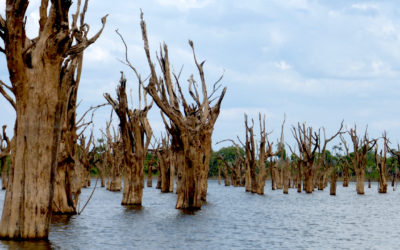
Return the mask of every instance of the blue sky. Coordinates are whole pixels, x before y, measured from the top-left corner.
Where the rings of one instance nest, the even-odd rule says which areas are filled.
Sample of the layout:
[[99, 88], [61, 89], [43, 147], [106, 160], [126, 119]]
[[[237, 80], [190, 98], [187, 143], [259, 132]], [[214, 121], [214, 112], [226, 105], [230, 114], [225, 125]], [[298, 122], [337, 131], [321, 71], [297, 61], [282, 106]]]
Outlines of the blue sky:
[[[267, 130], [273, 130], [272, 141], [278, 137], [283, 115], [287, 114], [286, 139], [290, 144], [294, 142], [288, 125], [304, 122], [316, 128], [325, 126], [328, 135], [333, 133], [343, 119], [349, 128], [355, 124], [362, 130], [368, 124], [370, 137], [380, 136], [385, 129], [394, 144], [400, 141], [400, 95], [399, 87], [400, 67], [400, 4], [396, 1], [366, 1], [256, 0], [243, 1], [221, 0], [164, 0], [112, 1], [90, 0], [86, 21], [90, 24], [92, 35], [100, 26], [100, 17], [109, 14], [105, 31], [96, 43], [86, 51], [83, 74], [78, 96], [82, 102], [78, 110], [80, 114], [90, 106], [105, 102], [102, 93], [109, 92], [113, 96], [122, 70], [126, 73], [129, 87], [135, 92], [137, 88], [136, 78], [130, 70], [117, 60], [124, 57], [123, 46], [114, 30], [118, 28], [128, 43], [130, 60], [145, 77], [149, 72], [144, 56], [139, 23], [140, 7], [144, 11], [153, 56], [162, 41], [168, 43], [171, 61], [177, 71], [183, 65], [182, 85], [186, 85], [186, 80], [192, 72], [197, 77], [190, 48], [187, 42], [188, 38], [194, 41], [198, 58], [206, 60], [205, 71], [207, 81], [211, 84], [224, 72], [223, 83], [228, 89], [214, 133], [214, 141], [244, 136], [243, 113], [247, 113], [256, 120], [259, 112], [267, 115]], [[28, 33], [32, 37], [36, 34], [39, 0], [34, 0], [28, 11]], [[9, 134], [15, 117], [12, 109], [4, 99], [0, 98], [1, 115], [0, 123], [9, 124]], [[157, 136], [164, 130], [158, 111], [155, 107], [150, 114], [150, 121]], [[95, 114], [95, 131], [105, 126], [105, 121], [109, 116], [109, 108], [104, 108]], [[0, 79], [7, 82], [8, 78], [4, 56], [0, 56]], [[0, 0], [0, 7], [4, 13], [5, 0]]]

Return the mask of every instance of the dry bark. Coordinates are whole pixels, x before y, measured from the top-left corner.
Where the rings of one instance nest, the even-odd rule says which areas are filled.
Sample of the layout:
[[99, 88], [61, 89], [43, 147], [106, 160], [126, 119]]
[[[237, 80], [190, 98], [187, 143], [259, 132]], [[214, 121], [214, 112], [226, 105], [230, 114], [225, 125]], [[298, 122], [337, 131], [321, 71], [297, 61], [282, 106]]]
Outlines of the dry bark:
[[[163, 115], [164, 123], [172, 139], [173, 150], [177, 157], [177, 199], [176, 208], [200, 208], [204, 201], [206, 201], [207, 187], [207, 181], [211, 151], [211, 139], [214, 126], [219, 114], [221, 104], [227, 88], [223, 89], [221, 95], [215, 100], [214, 95], [219, 89], [219, 80], [215, 83], [211, 94], [208, 93], [203, 68], [204, 62], [198, 63], [194, 49], [193, 41], [189, 41], [201, 81], [201, 96], [197, 89], [197, 83], [191, 76], [189, 80], [189, 93], [194, 101], [193, 105], [188, 104], [182, 92], [179, 80], [179, 75], [174, 74], [175, 82], [175, 88], [172, 79], [167, 47], [164, 43], [163, 49], [159, 54], [158, 59], [161, 69], [162, 77], [158, 77], [155, 66], [151, 58], [147, 36], [146, 25], [141, 14], [141, 25], [145, 51], [151, 74], [148, 85], [146, 89], [153, 99], [164, 115], [168, 117], [170, 122], [168, 123]], [[215, 106], [211, 106], [211, 103], [216, 100]]]
[[[114, 100], [107, 92], [104, 96], [117, 114], [120, 122], [119, 125], [122, 141], [123, 149], [123, 157], [125, 164], [125, 174], [122, 205], [141, 205], [144, 185], [144, 163], [152, 135], [152, 130], [147, 119], [147, 113], [153, 104], [147, 105], [146, 98], [145, 99], [145, 106], [142, 110], [139, 103], [139, 109], [132, 110], [128, 108], [128, 102], [126, 92], [126, 80], [122, 72], [120, 82], [117, 88], [117, 100]], [[140, 86], [142, 84], [140, 77], [138, 77]], [[141, 103], [140, 97], [138, 102]]]
[[[218, 144], [225, 141], [229, 141], [232, 142], [236, 149], [236, 157], [233, 163], [230, 167], [231, 173], [231, 184], [235, 187], [244, 186], [244, 171], [243, 167], [245, 164], [245, 160], [241, 154], [239, 145], [233, 140], [229, 139], [227, 139], [216, 143]], [[220, 172], [221, 168], [218, 168], [218, 173], [219, 179], [221, 174]]]
[[[386, 149], [389, 151], [392, 156], [396, 158], [398, 164], [400, 165], [400, 144], [397, 145], [398, 147], [397, 151], [389, 147], [389, 141], [386, 137], [386, 133], [384, 136], [384, 141]], [[392, 177], [392, 181], [391, 186], [394, 187], [397, 177], [397, 173], [396, 169], [393, 169]]]
[[336, 195], [337, 179], [338, 175], [335, 167], [332, 167], [331, 177], [330, 184], [330, 195]]
[[159, 160], [160, 174], [161, 182], [161, 186], [160, 188], [162, 193], [174, 192], [171, 189], [170, 191], [171, 183], [173, 188], [174, 179], [171, 180], [171, 178], [174, 174], [172, 170], [173, 169], [174, 161], [174, 156], [175, 156], [172, 152], [171, 147], [168, 143], [168, 138], [163, 137], [161, 140], [161, 146], [160, 150], [157, 150], [157, 156]]
[[[375, 158], [376, 166], [379, 176], [379, 187], [378, 192], [381, 193], [387, 193], [387, 189], [386, 172], [386, 163], [387, 159], [386, 155], [387, 155], [386, 143], [384, 143], [384, 151], [381, 150], [379, 156], [378, 153], [378, 145], [376, 145], [375, 152]], [[385, 141], [386, 140], [386, 136], [385, 133], [383, 137]]]
[[301, 127], [300, 122], [297, 127], [297, 128], [293, 126], [292, 131], [293, 135], [297, 142], [303, 163], [302, 170], [304, 175], [304, 179], [303, 186], [307, 194], [308, 193], [312, 193], [314, 189], [313, 181], [314, 169], [314, 162], [316, 149], [318, 148], [319, 143], [319, 139], [318, 134], [314, 132], [311, 127], [306, 128], [304, 123]]
[[27, 0], [6, 2], [6, 19], [0, 18], [1, 37], [4, 42], [4, 47], [0, 51], [6, 54], [7, 63], [12, 87], [9, 88], [15, 97], [15, 102], [9, 98], [5, 96], [15, 108], [17, 116], [14, 132], [15, 142], [15, 148], [12, 152], [12, 160], [0, 227], [0, 237], [15, 239], [35, 239], [48, 237], [56, 173], [58, 162], [58, 153], [61, 136], [63, 110], [72, 83], [63, 78], [69, 75], [68, 71], [74, 69], [73, 64], [76, 57], [99, 37], [106, 21], [105, 16], [102, 20], [103, 27], [94, 37], [87, 39], [87, 26], [84, 22], [87, 5], [86, 0], [81, 16], [81, 26], [78, 28], [77, 22], [80, 12], [80, 1], [78, 1], [77, 12], [72, 17], [72, 25], [69, 24], [69, 9], [72, 1], [42, 1], [40, 6], [39, 33], [36, 38], [31, 39], [26, 36], [25, 27], [26, 10], [29, 4]]
[[273, 143], [268, 142], [268, 134], [266, 133], [265, 120], [265, 114], [262, 120], [261, 114], [259, 114], [260, 130], [260, 138], [259, 155], [258, 168], [257, 183], [256, 192], [261, 195], [264, 194], [265, 181], [267, 177], [266, 168], [266, 163], [270, 157], [276, 156], [280, 152], [282, 152], [282, 158], [283, 156], [283, 132], [284, 124], [286, 120], [286, 116], [282, 125], [281, 140], [278, 146], [279, 148], [276, 153], [272, 153]]
[[11, 143], [6, 133], [6, 127], [7, 126], [3, 125], [2, 130], [2, 135], [0, 138], [0, 165], [2, 170], [1, 174], [2, 182], [2, 190], [4, 190], [6, 189], [7, 181], [7, 159], [10, 155], [11, 149]]
[[290, 165], [287, 159], [283, 161], [282, 177], [283, 181], [283, 192], [284, 194], [288, 194], [289, 193], [290, 179]]
[[228, 162], [226, 161], [222, 155], [218, 155], [218, 158], [222, 161], [223, 165], [224, 166], [219, 166], [219, 170], [220, 168], [222, 169], [222, 173], [224, 178], [224, 182], [225, 186], [230, 186], [231, 184], [231, 180], [230, 180], [228, 171], [233, 172], [232, 169], [232, 168]]
[[153, 171], [155, 170], [155, 166], [157, 163], [157, 162], [154, 156], [148, 161], [148, 170], [147, 183], [147, 187], [152, 187], [152, 179]]
[[332, 164], [329, 163], [327, 158], [326, 157], [326, 148], [327, 144], [339, 135], [340, 135], [344, 132], [342, 132], [343, 126], [343, 120], [339, 129], [332, 137], [328, 138], [326, 137], [326, 133], [325, 128], [323, 128], [324, 142], [321, 148], [321, 143], [322, 141], [320, 133], [318, 133], [318, 142], [319, 140], [318, 149], [318, 156], [316, 165], [318, 170], [319, 170], [318, 177], [318, 190], [323, 190], [326, 186], [327, 175], [331, 170]]
[[375, 146], [377, 140], [369, 140], [367, 133], [367, 128], [364, 135], [361, 140], [357, 134], [356, 126], [354, 129], [350, 129], [348, 132], [351, 138], [353, 145], [354, 152], [354, 156], [352, 157], [352, 161], [354, 169], [356, 176], [356, 188], [357, 194], [364, 195], [364, 184], [365, 172], [367, 157], [368, 152]]

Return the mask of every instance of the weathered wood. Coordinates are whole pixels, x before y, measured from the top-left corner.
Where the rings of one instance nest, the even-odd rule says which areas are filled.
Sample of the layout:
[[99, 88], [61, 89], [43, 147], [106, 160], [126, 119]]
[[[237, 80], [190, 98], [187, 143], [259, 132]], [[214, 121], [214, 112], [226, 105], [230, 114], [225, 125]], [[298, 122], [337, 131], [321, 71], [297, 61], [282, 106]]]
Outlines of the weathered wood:
[[[120, 82], [117, 88], [117, 100], [114, 100], [108, 93], [104, 94], [105, 98], [113, 108], [119, 118], [119, 127], [122, 139], [123, 155], [123, 159], [125, 163], [125, 174], [123, 194], [121, 205], [141, 205], [144, 185], [144, 162], [147, 154], [147, 150], [152, 136], [152, 130], [147, 119], [147, 113], [153, 104], [147, 105], [146, 102], [144, 109], [136, 109], [132, 110], [128, 108], [128, 102], [126, 92], [126, 80], [122, 72]], [[141, 80], [139, 76], [139, 84], [141, 84]]]
[[[223, 89], [221, 95], [217, 98], [214, 106], [210, 106], [214, 99], [214, 94], [218, 91], [219, 87], [218, 83], [221, 79], [215, 83], [211, 94], [208, 93], [203, 68], [204, 62], [200, 63], [197, 60], [194, 48], [193, 42], [189, 41], [192, 50], [195, 63], [197, 67], [201, 82], [201, 96], [197, 90], [197, 85], [192, 76], [189, 80], [189, 93], [194, 101], [190, 106], [183, 95], [179, 81], [179, 75], [174, 74], [175, 82], [175, 86], [173, 84], [168, 53], [168, 49], [165, 43], [159, 55], [158, 59], [163, 77], [158, 77], [154, 64], [151, 59], [146, 27], [142, 12], [141, 19], [142, 36], [144, 43], [144, 47], [151, 74], [146, 90], [152, 97], [157, 106], [161, 109], [164, 123], [171, 137], [173, 147], [172, 148], [177, 157], [177, 199], [176, 208], [200, 208], [202, 204], [206, 201], [207, 187], [207, 181], [211, 151], [211, 139], [214, 126], [220, 111], [220, 107], [227, 88]], [[165, 119], [164, 115], [169, 118], [169, 122]]]
[[2, 190], [6, 189], [8, 175], [7, 172], [7, 159], [10, 155], [11, 151], [11, 143], [6, 133], [6, 125], [3, 125], [2, 130], [2, 134], [0, 138], [0, 164], [2, 171], [1, 169], [2, 186]]
[[[27, 0], [6, 2], [6, 19], [1, 24], [2, 33], [1, 37], [4, 41], [4, 46], [12, 90], [15, 97], [16, 121], [14, 130], [15, 144], [12, 151], [12, 160], [0, 227], [0, 237], [12, 239], [36, 239], [48, 237], [58, 160], [58, 154], [61, 137], [63, 108], [70, 90], [70, 82], [64, 80], [73, 60], [77, 56], [100, 36], [106, 21], [105, 16], [102, 20], [103, 26], [93, 38], [87, 38], [87, 26], [84, 21], [87, 5], [86, 0], [81, 14], [79, 0], [77, 6], [77, 12], [73, 16], [72, 24], [69, 26], [69, 11], [72, 1], [42, 1], [39, 21], [40, 27], [38, 36], [33, 39], [27, 38], [25, 30], [26, 11], [29, 4]], [[76, 25], [80, 13], [81, 20], [81, 29]]]
[[[377, 141], [368, 139], [367, 128], [365, 131], [363, 138], [359, 138], [357, 134], [357, 129], [355, 125], [355, 128], [348, 131], [348, 135], [349, 134], [353, 143], [354, 155], [351, 159], [352, 159], [352, 164], [354, 168], [354, 171], [356, 175], [356, 188], [357, 194], [364, 195], [364, 186], [365, 172], [367, 157], [368, 152], [374, 147]], [[344, 143], [346, 148], [348, 146]]]

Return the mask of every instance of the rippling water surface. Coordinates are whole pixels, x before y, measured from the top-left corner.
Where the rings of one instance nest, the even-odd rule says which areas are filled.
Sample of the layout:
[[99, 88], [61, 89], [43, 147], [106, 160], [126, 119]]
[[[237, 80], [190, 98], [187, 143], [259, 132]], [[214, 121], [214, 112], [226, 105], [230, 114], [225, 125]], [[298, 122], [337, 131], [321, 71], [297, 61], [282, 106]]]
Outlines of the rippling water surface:
[[[312, 194], [297, 193], [295, 189], [290, 189], [288, 195], [284, 195], [281, 190], [272, 191], [268, 182], [263, 196], [246, 193], [243, 187], [237, 188], [218, 185], [217, 181], [209, 180], [208, 203], [197, 212], [187, 213], [175, 209], [176, 194], [163, 194], [155, 188], [144, 188], [143, 208], [121, 206], [122, 193], [109, 192], [102, 188], [97, 188], [92, 199], [82, 214], [73, 216], [53, 216], [49, 241], [33, 242], [0, 241], [0, 247], [16, 249], [172, 249], [341, 249], [399, 249], [398, 235], [400, 228], [399, 203], [400, 191], [389, 190], [387, 194], [378, 194], [376, 182], [371, 189], [365, 188], [366, 194], [362, 196], [356, 194], [354, 182], [347, 188], [343, 188], [339, 182], [336, 196], [329, 196], [329, 187], [323, 191], [316, 191]], [[81, 198], [84, 203], [93, 188], [84, 189]], [[5, 191], [0, 192], [0, 201], [3, 205]]]

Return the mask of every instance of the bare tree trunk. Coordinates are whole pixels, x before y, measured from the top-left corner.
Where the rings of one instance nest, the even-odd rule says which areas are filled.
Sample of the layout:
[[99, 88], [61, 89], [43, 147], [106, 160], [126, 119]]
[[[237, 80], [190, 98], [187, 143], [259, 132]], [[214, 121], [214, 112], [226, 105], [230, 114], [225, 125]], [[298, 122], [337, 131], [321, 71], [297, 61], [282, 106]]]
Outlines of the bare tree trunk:
[[364, 180], [365, 176], [364, 169], [362, 168], [355, 170], [356, 174], [356, 188], [357, 194], [363, 195], [364, 193]]
[[[6, 20], [1, 17], [0, 28], [3, 40], [12, 89], [16, 102], [6, 97], [15, 108], [17, 116], [14, 132], [15, 142], [12, 153], [12, 160], [0, 227], [0, 237], [15, 239], [36, 239], [48, 237], [58, 158], [58, 153], [62, 124], [61, 114], [70, 86], [63, 79], [70, 67], [70, 62], [81, 52], [98, 38], [102, 30], [91, 39], [87, 39], [82, 29], [83, 26], [88, 27], [83, 22], [86, 10], [81, 15], [81, 28], [77, 27], [76, 22], [79, 14], [74, 15], [71, 28], [69, 24], [69, 13], [70, 1], [52, 1], [50, 7], [48, 1], [42, 1], [40, 9], [40, 27], [38, 37], [30, 39], [26, 36], [25, 27], [26, 12], [29, 1], [7, 1], [6, 6]], [[104, 27], [105, 17], [102, 21]]]
[[[123, 157], [125, 164], [125, 177], [122, 201], [121, 205], [141, 205], [144, 185], [144, 163], [151, 137], [152, 137], [152, 131], [147, 119], [147, 113], [152, 105], [147, 106], [147, 102], [145, 97], [145, 105], [144, 109], [140, 109], [140, 96], [139, 99], [139, 109], [129, 110], [126, 92], [126, 80], [122, 72], [120, 82], [117, 89], [117, 102], [108, 94], [103, 95], [117, 114], [120, 121], [119, 126], [121, 134], [123, 151]], [[140, 76], [138, 76], [139, 86], [141, 86], [141, 81]], [[141, 91], [139, 89], [139, 97]]]
[[[311, 172], [312, 172], [312, 166], [307, 166], [305, 169], [305, 189], [306, 193], [312, 193], [314, 189], [313, 180], [313, 176]], [[313, 163], [307, 162], [307, 165], [309, 165]]]
[[386, 134], [384, 134], [383, 138], [385, 139], [384, 152], [381, 151], [379, 157], [378, 154], [378, 145], [376, 146], [375, 151], [375, 161], [377, 169], [379, 176], [379, 188], [378, 192], [381, 193], [385, 193], [387, 192], [387, 188], [386, 173], [386, 156], [387, 152], [386, 147]]
[[299, 158], [297, 173], [297, 192], [300, 193], [301, 193], [302, 189], [302, 164], [300, 159]]
[[349, 167], [345, 166], [343, 168], [343, 187], [348, 187], [349, 183], [349, 173], [348, 168]]
[[149, 165], [148, 164], [148, 168], [147, 183], [147, 187], [152, 187], [152, 169], [153, 167]]
[[368, 178], [368, 188], [371, 188], [371, 180], [372, 179]]
[[274, 162], [272, 163], [271, 164], [271, 172], [270, 170], [271, 176], [271, 189], [274, 190], [276, 189], [276, 173], [275, 168], [276, 168], [275, 164], [277, 163]]
[[330, 195], [336, 195], [337, 178], [337, 173], [336, 169], [333, 169], [332, 173], [331, 173], [330, 190]]
[[0, 159], [0, 164], [2, 168], [2, 173], [1, 171], [2, 179], [2, 190], [5, 190], [6, 189], [7, 181], [7, 166], [6, 161], [7, 163], [7, 159], [8, 158], [4, 157]]
[[320, 191], [324, 189], [324, 175], [322, 172], [318, 178], [318, 190], [320, 190]]
[[223, 169], [224, 182], [225, 186], [230, 186], [231, 184], [231, 183], [228, 172], [225, 166]]
[[161, 179], [161, 175], [160, 166], [158, 162], [157, 170], [158, 168], [158, 173], [157, 180], [156, 189], [161, 189], [161, 183], [162, 183]]
[[57, 168], [56, 183], [54, 192], [53, 205], [52, 210], [54, 214], [76, 214], [77, 212], [76, 207], [80, 193], [81, 193], [80, 184], [77, 180], [78, 180], [73, 169], [66, 169], [68, 168], [72, 168], [75, 166], [67, 165], [62, 165]]
[[246, 162], [245, 179], [245, 191], [247, 192], [251, 192], [251, 183], [250, 168], [246, 158]]
[[[170, 165], [170, 178], [169, 183], [170, 181], [169, 192], [172, 193], [173, 193], [175, 181], [175, 169], [176, 161], [172, 161], [173, 164]], [[175, 156], [174, 156], [175, 158], [177, 157]]]
[[283, 167], [282, 171], [283, 181], [283, 192], [284, 194], [288, 194], [289, 191], [288, 191], [290, 184], [290, 177], [289, 164], [288, 162], [284, 162], [282, 167]]

